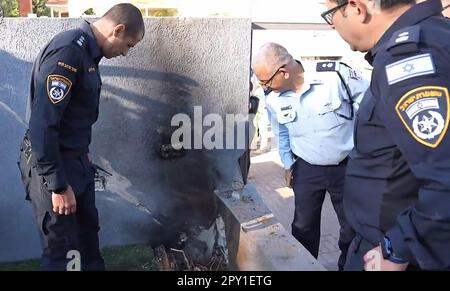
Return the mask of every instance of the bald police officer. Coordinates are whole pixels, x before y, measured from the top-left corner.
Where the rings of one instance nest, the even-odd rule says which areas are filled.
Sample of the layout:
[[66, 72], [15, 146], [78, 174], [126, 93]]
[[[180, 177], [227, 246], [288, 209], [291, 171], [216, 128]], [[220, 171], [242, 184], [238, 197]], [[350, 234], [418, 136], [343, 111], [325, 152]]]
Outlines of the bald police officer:
[[448, 129], [450, 114], [450, 20], [442, 16], [442, 5], [440, 0], [428, 0], [416, 5], [414, 0], [358, 0], [342, 1], [330, 0], [326, 3], [328, 10], [322, 15], [355, 50], [367, 52], [366, 59], [374, 67], [371, 85], [360, 105], [355, 132], [355, 148], [351, 153], [347, 171], [344, 198], [344, 210], [350, 224], [357, 234], [350, 247], [346, 265], [347, 270], [403, 270], [407, 268], [432, 270], [450, 268], [450, 136]]
[[[84, 20], [79, 28], [60, 33], [53, 38], [38, 55], [33, 67], [27, 115], [29, 127], [21, 147], [20, 167], [27, 194], [32, 203], [41, 239], [43, 250], [41, 266], [43, 270], [65, 270], [69, 268], [85, 270], [104, 270], [104, 263], [99, 251], [98, 233], [99, 229], [97, 210], [95, 206], [94, 173], [87, 155], [91, 137], [91, 128], [98, 117], [101, 82], [98, 64], [103, 57], [111, 58], [125, 54], [143, 38], [145, 29], [141, 13], [136, 7], [130, 4], [118, 4], [110, 9], [102, 18], [91, 24]], [[80, 266], [68, 266], [69, 260], [75, 258], [82, 262]]]

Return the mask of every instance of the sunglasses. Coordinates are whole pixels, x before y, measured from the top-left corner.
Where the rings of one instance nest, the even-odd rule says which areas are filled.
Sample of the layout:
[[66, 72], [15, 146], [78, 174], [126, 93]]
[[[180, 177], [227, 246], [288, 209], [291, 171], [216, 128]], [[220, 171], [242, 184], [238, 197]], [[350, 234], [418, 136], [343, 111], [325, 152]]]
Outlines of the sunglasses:
[[332, 19], [335, 12], [348, 4], [348, 1], [346, 1], [341, 4], [337, 5], [337, 6], [330, 9], [322, 13], [321, 16], [326, 22], [327, 24], [332, 25], [333, 25], [333, 23]]

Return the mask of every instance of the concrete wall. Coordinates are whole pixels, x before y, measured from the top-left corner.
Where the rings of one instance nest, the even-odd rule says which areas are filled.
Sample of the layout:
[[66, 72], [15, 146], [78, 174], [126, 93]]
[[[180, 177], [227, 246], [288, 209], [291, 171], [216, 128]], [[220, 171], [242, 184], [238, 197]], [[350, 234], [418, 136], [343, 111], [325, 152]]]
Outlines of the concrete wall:
[[[169, 125], [173, 114], [184, 112], [193, 116], [193, 106], [202, 105], [203, 115], [210, 113], [246, 113], [247, 109], [251, 43], [251, 21], [246, 19], [155, 19], [146, 19], [146, 34], [144, 40], [127, 57], [101, 61], [100, 68], [103, 83], [99, 120], [94, 128], [91, 158], [114, 175], [108, 179], [107, 191], [97, 192], [97, 206], [99, 210], [101, 227], [100, 238], [102, 245], [110, 245], [136, 243], [160, 243], [194, 226], [202, 226], [214, 221], [217, 210], [214, 206], [214, 188], [241, 180], [237, 160], [244, 150], [188, 150], [183, 157], [169, 160], [162, 159], [159, 154], [161, 145], [170, 143], [170, 135], [176, 128]], [[77, 26], [81, 20], [71, 19], [60, 20], [46, 19], [6, 19], [0, 26], [0, 256], [0, 261], [7, 261], [38, 257], [40, 253], [39, 241], [30, 204], [24, 200], [24, 193], [16, 163], [19, 144], [26, 127], [24, 121], [30, 74], [32, 63], [40, 48], [57, 32]], [[161, 227], [152, 219], [156, 216], [166, 227]]]
[[232, 270], [249, 271], [325, 271], [325, 268], [284, 228], [275, 216], [268, 208], [263, 201], [256, 189], [254, 183], [249, 183], [242, 189], [232, 189], [220, 191], [216, 191], [220, 214], [224, 221], [226, 238], [228, 251], [229, 267]]

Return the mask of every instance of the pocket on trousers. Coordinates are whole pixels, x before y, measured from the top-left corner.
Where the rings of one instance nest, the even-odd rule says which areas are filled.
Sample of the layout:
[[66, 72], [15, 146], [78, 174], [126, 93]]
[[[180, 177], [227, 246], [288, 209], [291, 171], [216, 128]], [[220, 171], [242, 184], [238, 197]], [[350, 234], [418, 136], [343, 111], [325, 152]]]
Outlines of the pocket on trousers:
[[40, 228], [40, 229], [43, 235], [47, 236], [49, 234], [49, 230], [47, 226], [48, 223], [51, 218], [50, 214], [47, 211], [39, 215], [38, 220], [39, 218]]
[[19, 161], [17, 162], [19, 170], [21, 174], [21, 179], [23, 183], [26, 196], [25, 197], [26, 200], [31, 201], [30, 196], [31, 173], [31, 165], [29, 165], [27, 160], [26, 159], [24, 154], [22, 150], [19, 157]]

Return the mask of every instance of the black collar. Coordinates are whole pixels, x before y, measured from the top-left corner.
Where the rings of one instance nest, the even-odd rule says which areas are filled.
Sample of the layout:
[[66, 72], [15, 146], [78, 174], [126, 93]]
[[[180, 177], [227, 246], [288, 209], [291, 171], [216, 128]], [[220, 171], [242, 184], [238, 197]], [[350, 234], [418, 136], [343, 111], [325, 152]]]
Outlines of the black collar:
[[103, 56], [102, 52], [98, 45], [95, 37], [89, 22], [85, 20], [86, 21], [83, 21], [80, 27], [80, 28], [88, 37], [88, 50], [92, 58], [98, 63], [101, 59]]

